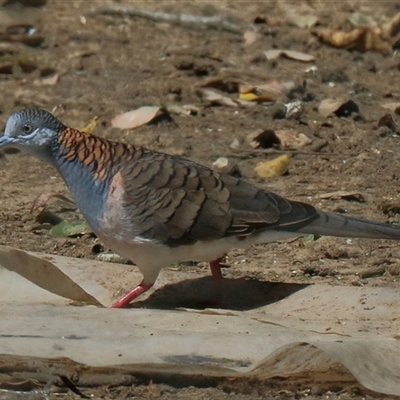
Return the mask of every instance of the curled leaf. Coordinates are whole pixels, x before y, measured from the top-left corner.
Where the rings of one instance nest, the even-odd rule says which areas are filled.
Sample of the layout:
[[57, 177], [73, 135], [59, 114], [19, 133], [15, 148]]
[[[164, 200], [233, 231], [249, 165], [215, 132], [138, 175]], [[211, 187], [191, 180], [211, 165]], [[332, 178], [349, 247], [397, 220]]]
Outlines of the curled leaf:
[[31, 213], [37, 209], [41, 207], [44, 207], [48, 203], [50, 199], [55, 198], [57, 198], [63, 201], [73, 204], [76, 204], [71, 200], [67, 197], [61, 194], [55, 193], [43, 193], [38, 196], [35, 199], [32, 204], [30, 211]]
[[321, 102], [318, 108], [319, 113], [326, 117], [330, 116], [334, 114], [339, 117], [346, 117], [352, 114], [353, 112], [358, 113], [359, 109], [358, 105], [352, 100], [340, 100], [332, 99], [328, 98], [321, 101]]
[[278, 130], [274, 132], [280, 141], [282, 147], [285, 148], [298, 149], [311, 144], [312, 140], [305, 135], [306, 134], [290, 130]]
[[124, 130], [130, 129], [134, 129], [140, 126], [144, 125], [148, 123], [152, 120], [158, 115], [160, 111], [160, 107], [154, 106], [144, 106], [144, 107], [121, 114], [112, 119], [111, 123], [113, 127], [118, 128]]
[[291, 59], [303, 62], [310, 62], [315, 61], [315, 57], [311, 55], [297, 51], [289, 50], [274, 50], [276, 49], [271, 50], [263, 51], [267, 59], [270, 60], [276, 59], [280, 57], [280, 56], [284, 56], [290, 59]]

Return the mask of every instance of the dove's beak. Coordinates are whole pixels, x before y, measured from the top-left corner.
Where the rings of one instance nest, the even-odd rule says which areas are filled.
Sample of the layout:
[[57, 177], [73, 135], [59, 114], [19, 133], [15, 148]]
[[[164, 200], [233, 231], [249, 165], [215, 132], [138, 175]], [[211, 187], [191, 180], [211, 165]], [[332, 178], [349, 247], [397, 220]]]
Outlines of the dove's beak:
[[0, 137], [0, 148], [2, 148], [7, 147], [13, 143], [13, 138], [9, 136], [4, 136]]

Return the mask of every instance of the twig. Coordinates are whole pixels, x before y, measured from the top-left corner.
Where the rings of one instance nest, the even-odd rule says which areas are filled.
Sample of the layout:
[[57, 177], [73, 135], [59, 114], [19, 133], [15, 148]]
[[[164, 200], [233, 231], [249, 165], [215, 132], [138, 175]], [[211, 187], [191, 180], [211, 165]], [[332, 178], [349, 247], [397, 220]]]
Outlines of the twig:
[[188, 14], [172, 13], [157, 11], [148, 11], [128, 6], [116, 5], [109, 5], [96, 8], [91, 11], [91, 14], [98, 15], [125, 15], [143, 18], [158, 22], [165, 22], [192, 28], [198, 28], [205, 27], [210, 29], [223, 30], [235, 33], [240, 33], [244, 32], [243, 25], [240, 21], [235, 22], [230, 18], [221, 15], [205, 16], [192, 15]]
[[242, 157], [246, 155], [246, 156], [253, 155], [255, 156], [261, 154], [292, 154], [294, 155], [299, 154], [303, 155], [324, 156], [342, 156], [340, 157], [344, 156], [339, 154], [333, 153], [328, 153], [314, 152], [310, 151], [310, 152], [299, 150], [280, 150], [272, 148], [270, 149], [252, 149], [254, 150], [238, 149], [230, 148], [229, 146], [225, 146], [228, 147], [232, 151], [241, 152], [239, 153], [244, 153], [246, 154], [231, 155], [234, 157]]

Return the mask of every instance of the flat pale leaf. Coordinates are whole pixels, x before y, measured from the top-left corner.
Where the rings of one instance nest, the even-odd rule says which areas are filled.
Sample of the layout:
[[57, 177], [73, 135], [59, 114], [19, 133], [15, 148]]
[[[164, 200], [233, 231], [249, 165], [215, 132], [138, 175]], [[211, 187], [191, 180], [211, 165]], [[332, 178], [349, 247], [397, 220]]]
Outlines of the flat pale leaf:
[[355, 28], [362, 27], [373, 27], [377, 26], [377, 24], [374, 19], [370, 16], [366, 14], [359, 12], [355, 12], [349, 17], [349, 21]]
[[144, 107], [121, 114], [112, 119], [111, 123], [113, 127], [118, 128], [123, 130], [132, 129], [139, 127], [148, 123], [156, 117], [160, 110], [160, 107], [154, 106], [144, 106]]
[[318, 21], [318, 17], [314, 15], [310, 14], [304, 15], [300, 15], [296, 12], [297, 13], [289, 13], [288, 18], [292, 24], [302, 29], [307, 29], [313, 27]]
[[298, 149], [311, 144], [312, 140], [305, 135], [306, 134], [290, 130], [276, 130], [275, 133], [279, 139], [283, 148]]
[[[85, 302], [89, 304], [100, 305], [98, 301], [84, 290], [68, 276], [54, 265], [53, 263], [43, 258], [37, 257], [23, 251], [4, 246], [0, 246], [0, 273], [2, 268], [16, 273], [37, 286], [50, 292], [65, 298], [81, 302]], [[19, 293], [16, 291], [14, 300], [19, 300]], [[22, 282], [21, 289], [22, 291], [25, 285]]]
[[91, 232], [91, 230], [85, 221], [68, 221], [64, 220], [56, 225], [51, 229], [50, 228], [50, 232], [53, 236], [62, 237], [71, 237], [79, 235], [82, 235], [86, 233]]
[[270, 60], [276, 59], [280, 57], [280, 56], [284, 56], [290, 59], [291, 59], [303, 62], [310, 62], [315, 61], [315, 57], [311, 55], [297, 51], [289, 50], [283, 50], [276, 49], [271, 50], [263, 51], [267, 59]]

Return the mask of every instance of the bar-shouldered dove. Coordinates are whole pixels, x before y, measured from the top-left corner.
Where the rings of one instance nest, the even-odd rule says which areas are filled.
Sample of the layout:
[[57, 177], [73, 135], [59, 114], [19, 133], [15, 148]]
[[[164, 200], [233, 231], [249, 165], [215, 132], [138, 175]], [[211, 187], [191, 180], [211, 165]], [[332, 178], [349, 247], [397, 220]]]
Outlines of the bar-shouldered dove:
[[0, 148], [13, 147], [26, 151], [55, 167], [61, 175], [85, 218], [97, 236], [114, 251], [134, 262], [143, 274], [143, 281], [111, 306], [117, 308], [127, 307], [130, 302], [152, 287], [162, 267], [184, 261], [210, 261], [212, 276], [222, 278], [219, 259], [233, 248], [247, 248], [253, 245], [307, 234], [400, 240], [400, 226], [359, 219], [333, 213], [325, 213], [306, 203], [288, 200], [276, 194], [256, 187], [246, 181], [218, 172], [189, 160], [131, 145], [111, 141], [67, 127], [50, 113], [40, 109], [25, 109], [10, 115], [3, 135], [0, 139]]

